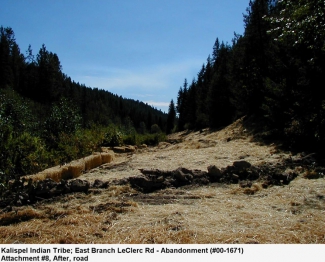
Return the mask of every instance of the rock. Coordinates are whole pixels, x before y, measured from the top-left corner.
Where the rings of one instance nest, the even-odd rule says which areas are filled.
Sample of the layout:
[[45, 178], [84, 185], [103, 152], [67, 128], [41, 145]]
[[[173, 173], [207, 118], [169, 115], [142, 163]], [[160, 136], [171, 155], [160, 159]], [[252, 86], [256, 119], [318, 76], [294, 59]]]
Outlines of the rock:
[[140, 172], [145, 175], [151, 175], [153, 174], [157, 176], [158, 175], [160, 175], [164, 173], [163, 171], [156, 169], [139, 169]]
[[128, 179], [132, 187], [137, 188], [146, 193], [149, 193], [160, 189], [165, 188], [165, 185], [161, 179], [155, 179], [155, 177], [148, 177], [144, 175], [139, 175], [141, 176], [129, 177], [129, 179]]
[[168, 147], [172, 145], [171, 144], [167, 142], [159, 142], [158, 147], [159, 149], [163, 149]]
[[231, 182], [234, 183], [238, 183], [239, 179], [239, 176], [235, 174], [232, 174], [231, 177]]
[[218, 169], [215, 165], [211, 165], [207, 167], [208, 171], [209, 174], [213, 174], [221, 176], [221, 172], [219, 168]]
[[251, 180], [251, 181], [254, 180], [258, 179], [260, 177], [260, 173], [259, 169], [251, 167], [252, 168], [248, 168], [250, 169], [244, 171], [244, 172], [246, 175], [246, 179]]
[[214, 165], [211, 165], [207, 167], [208, 171], [208, 175], [211, 182], [216, 182], [222, 177], [222, 173], [221, 170]]
[[129, 183], [129, 179], [127, 178], [124, 178], [120, 179], [115, 179], [109, 182], [111, 183], [108, 184], [113, 185], [127, 185]]
[[[193, 176], [189, 173], [187, 169], [184, 169], [180, 168], [176, 170], [175, 169], [174, 176], [178, 182], [184, 183], [183, 182], [187, 183], [191, 181], [193, 178]], [[186, 173], [182, 172], [185, 171]]]
[[108, 186], [108, 182], [104, 182], [98, 179], [97, 178], [94, 182], [92, 187], [95, 188], [106, 188]]
[[171, 138], [166, 141], [167, 142], [171, 144], [175, 144], [183, 142], [183, 139], [171, 139]]
[[242, 161], [235, 161], [233, 164], [233, 166], [239, 169], [246, 169], [251, 167], [251, 164], [248, 162], [244, 160], [240, 160]]
[[57, 190], [59, 194], [66, 194], [71, 193], [70, 185], [65, 181], [61, 181], [61, 183], [59, 183], [56, 187]]
[[34, 195], [41, 198], [48, 198], [52, 197], [56, 187], [58, 183], [51, 179], [46, 179], [42, 181], [39, 181], [36, 186]]
[[324, 173], [322, 172], [320, 172], [314, 169], [315, 170], [307, 170], [303, 175], [304, 178], [307, 179], [317, 179], [323, 177], [324, 177]]
[[82, 192], [87, 193], [90, 186], [90, 183], [87, 181], [79, 179], [77, 179], [72, 181], [71, 180], [70, 187], [71, 191], [74, 192]]
[[268, 180], [266, 182], [265, 180], [262, 184], [262, 188], [266, 189], [267, 188], [271, 185], [272, 185], [272, 182]]
[[194, 169], [195, 170], [191, 170], [191, 174], [192, 174], [194, 179], [199, 179], [204, 177], [206, 178], [208, 177], [208, 173], [205, 171]]
[[242, 188], [250, 188], [252, 186], [252, 182], [248, 180], [244, 181], [240, 181], [239, 183], [239, 186]]
[[51, 189], [50, 188], [49, 192], [48, 192], [50, 197], [53, 197], [64, 193], [60, 190], [60, 188], [55, 187]]

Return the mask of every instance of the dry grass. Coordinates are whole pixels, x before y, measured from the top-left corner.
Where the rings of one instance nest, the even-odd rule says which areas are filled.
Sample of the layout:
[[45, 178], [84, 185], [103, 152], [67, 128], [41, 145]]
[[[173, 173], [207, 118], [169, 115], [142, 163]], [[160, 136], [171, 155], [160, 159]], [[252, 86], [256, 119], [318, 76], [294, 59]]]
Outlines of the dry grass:
[[234, 188], [231, 192], [233, 194], [240, 194], [253, 195], [262, 189], [262, 186], [260, 184], [256, 183], [254, 183], [251, 187], [245, 188], [238, 187]]
[[[127, 186], [111, 186], [106, 189], [92, 189], [89, 194], [78, 193], [64, 196], [49, 202], [40, 203], [33, 207], [22, 207], [15, 211], [0, 214], [0, 221], [4, 221], [0, 227], [0, 243], [7, 243], [270, 243], [325, 243], [325, 181], [323, 177], [316, 179], [306, 179], [303, 169], [296, 168], [301, 171], [299, 176], [287, 186], [274, 186], [264, 190], [258, 183], [249, 188], [241, 188], [237, 185], [213, 184], [197, 187], [170, 188], [149, 194], [142, 194]], [[234, 125], [218, 132], [211, 133], [207, 130], [190, 134], [180, 133], [172, 135], [174, 139], [182, 139], [183, 143], [173, 144], [162, 144], [158, 147], [145, 149], [140, 153], [131, 155], [117, 154], [114, 162], [105, 164], [82, 175], [81, 178], [91, 181], [98, 179], [107, 181], [140, 174], [139, 168], [157, 168], [167, 170], [173, 170], [179, 167], [206, 170], [207, 166], [213, 164], [223, 168], [240, 159], [244, 159], [254, 164], [269, 162], [275, 163], [291, 156], [289, 152], [282, 152], [273, 146], [260, 145], [250, 142], [239, 122]], [[227, 142], [230, 135], [232, 140]]]
[[[1, 226], [0, 238], [2, 243], [325, 243], [324, 215], [325, 205], [323, 198], [325, 194], [324, 185], [324, 180], [308, 180], [300, 177], [289, 186], [261, 189], [253, 195], [248, 195], [238, 189], [238, 185], [225, 185], [213, 184], [205, 187], [172, 190], [172, 189], [150, 194], [151, 201], [136, 196], [136, 192], [127, 186], [116, 186], [103, 190], [96, 191], [88, 195], [80, 194], [69, 195], [52, 203], [42, 204], [33, 208], [29, 207], [23, 208], [17, 212], [5, 213], [0, 216], [1, 221], [5, 221], [6, 226]], [[163, 204], [163, 199], [169, 200]]]

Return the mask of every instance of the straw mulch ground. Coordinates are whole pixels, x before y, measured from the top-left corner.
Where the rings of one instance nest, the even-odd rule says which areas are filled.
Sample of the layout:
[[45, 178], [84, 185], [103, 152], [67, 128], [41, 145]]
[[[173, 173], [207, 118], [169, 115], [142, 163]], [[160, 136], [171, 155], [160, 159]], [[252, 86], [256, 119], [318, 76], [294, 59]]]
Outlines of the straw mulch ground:
[[[287, 186], [274, 186], [264, 189], [258, 183], [252, 186], [253, 194], [248, 194], [236, 184], [223, 184], [215, 183], [203, 186], [189, 186], [177, 188], [169, 188], [145, 195], [126, 185], [117, 185], [102, 189], [91, 189], [88, 194], [76, 193], [41, 202], [35, 205], [16, 208], [11, 212], [0, 213], [0, 243], [7, 243], [321, 243], [325, 244], [325, 177], [317, 179], [304, 179], [304, 170], [302, 169], [300, 175]], [[170, 143], [161, 143], [158, 147], [143, 149], [127, 154], [116, 154], [114, 161], [91, 170], [78, 178], [92, 182], [96, 180], [110, 181], [140, 174], [139, 169], [157, 168], [163, 170], [174, 170], [179, 167], [204, 170], [210, 165], [225, 167], [242, 158], [254, 165], [265, 163], [275, 163], [294, 157], [290, 152], [283, 152], [274, 145], [265, 145], [253, 142], [239, 121], [226, 128], [217, 132], [206, 130], [202, 132], [173, 134], [169, 139]]]

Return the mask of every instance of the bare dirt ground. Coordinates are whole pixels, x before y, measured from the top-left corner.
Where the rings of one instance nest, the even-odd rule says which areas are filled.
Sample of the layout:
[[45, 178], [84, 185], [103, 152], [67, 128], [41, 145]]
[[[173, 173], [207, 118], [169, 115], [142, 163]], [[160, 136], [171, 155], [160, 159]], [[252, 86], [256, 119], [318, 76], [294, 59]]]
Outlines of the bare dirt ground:
[[[79, 193], [65, 195], [37, 203], [31, 206], [16, 207], [12, 212], [0, 212], [0, 243], [175, 243], [325, 243], [325, 180], [323, 175], [317, 179], [308, 179], [304, 177], [306, 171], [298, 166], [294, 169], [299, 175], [288, 185], [264, 188], [258, 183], [252, 185], [253, 193], [249, 194], [237, 184], [213, 183], [205, 185], [192, 185], [176, 188], [168, 188], [145, 194], [138, 191], [127, 185], [111, 185], [106, 188], [99, 189], [91, 188], [87, 194]], [[116, 154], [114, 162], [100, 166], [78, 177], [93, 182], [97, 179], [108, 182], [142, 174], [139, 169], [175, 170], [180, 167], [191, 169], [207, 170], [208, 165], [215, 165], [220, 168], [228, 166], [238, 160], [244, 160], [254, 165], [280, 162], [286, 159], [293, 159], [300, 156], [280, 150], [275, 144], [268, 145], [252, 142], [252, 137], [244, 128], [240, 120], [224, 129], [214, 132], [207, 130], [201, 132], [181, 133], [174, 134], [169, 137], [169, 143], [165, 142], [156, 147], [140, 149], [134, 153]]]

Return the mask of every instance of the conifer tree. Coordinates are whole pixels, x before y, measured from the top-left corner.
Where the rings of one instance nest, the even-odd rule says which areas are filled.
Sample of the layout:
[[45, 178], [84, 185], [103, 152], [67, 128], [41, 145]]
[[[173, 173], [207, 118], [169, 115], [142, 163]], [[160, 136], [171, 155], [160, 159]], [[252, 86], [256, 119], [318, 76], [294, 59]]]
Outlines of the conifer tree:
[[207, 103], [209, 122], [210, 127], [220, 127], [225, 125], [231, 122], [233, 115], [233, 110], [230, 103], [230, 92], [229, 69], [229, 65], [228, 61], [230, 56], [230, 47], [226, 45], [222, 42], [215, 54], [214, 73], [209, 88], [207, 99]]
[[188, 86], [187, 79], [184, 80], [183, 89], [181, 86], [178, 93], [176, 109], [178, 114], [178, 124], [177, 129], [181, 131], [182, 130], [183, 130], [186, 123], [185, 120], [186, 120], [185, 115], [186, 117], [186, 102], [188, 90]]
[[176, 116], [176, 112], [174, 103], [173, 98], [170, 103], [168, 113], [167, 120], [166, 133], [168, 134], [172, 133], [173, 130], [175, 125]]
[[193, 129], [196, 127], [197, 119], [197, 100], [197, 85], [195, 79], [193, 79], [188, 89], [187, 96], [185, 101], [185, 105], [184, 105], [186, 109], [185, 114], [185, 129]]

